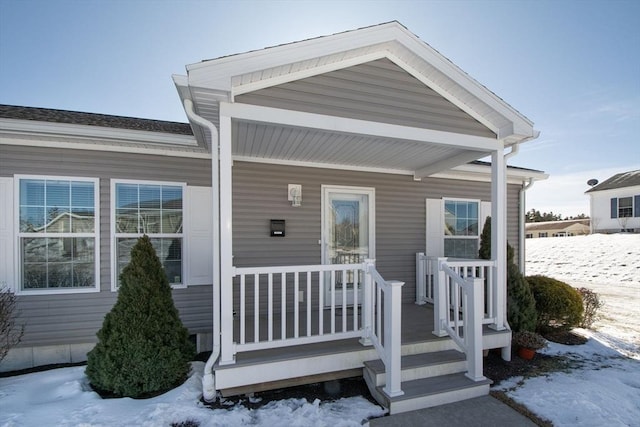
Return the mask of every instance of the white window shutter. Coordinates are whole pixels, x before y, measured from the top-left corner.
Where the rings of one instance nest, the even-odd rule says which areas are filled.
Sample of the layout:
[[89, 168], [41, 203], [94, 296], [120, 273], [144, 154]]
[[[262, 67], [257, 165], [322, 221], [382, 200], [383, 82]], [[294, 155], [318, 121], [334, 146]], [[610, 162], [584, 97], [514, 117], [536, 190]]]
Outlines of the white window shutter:
[[186, 225], [187, 229], [186, 242], [185, 264], [187, 269], [187, 285], [200, 285], [213, 283], [213, 228], [212, 201], [212, 187], [187, 186], [186, 195], [187, 220]]
[[491, 215], [491, 202], [483, 201], [482, 201], [480, 205], [479, 229], [479, 234], [481, 234], [485, 223], [488, 217], [492, 216]]
[[14, 273], [14, 256], [15, 252], [14, 247], [15, 243], [14, 234], [14, 225], [13, 221], [15, 205], [13, 195], [14, 189], [13, 182], [13, 178], [2, 177], [0, 180], [0, 286], [6, 286], [16, 293], [18, 283], [14, 283], [15, 278]]
[[428, 256], [436, 256], [440, 257], [444, 256], [443, 204], [442, 199], [426, 199], [426, 250], [425, 254]]

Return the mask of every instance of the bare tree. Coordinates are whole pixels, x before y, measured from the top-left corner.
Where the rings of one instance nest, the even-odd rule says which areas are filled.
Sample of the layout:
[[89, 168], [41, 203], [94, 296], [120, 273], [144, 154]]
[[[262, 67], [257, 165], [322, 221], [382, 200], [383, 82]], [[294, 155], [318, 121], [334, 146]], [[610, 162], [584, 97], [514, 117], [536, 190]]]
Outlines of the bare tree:
[[16, 304], [17, 300], [15, 294], [2, 283], [0, 286], [0, 362], [4, 359], [10, 349], [19, 343], [24, 333], [24, 325], [16, 325], [16, 319], [17, 315]]

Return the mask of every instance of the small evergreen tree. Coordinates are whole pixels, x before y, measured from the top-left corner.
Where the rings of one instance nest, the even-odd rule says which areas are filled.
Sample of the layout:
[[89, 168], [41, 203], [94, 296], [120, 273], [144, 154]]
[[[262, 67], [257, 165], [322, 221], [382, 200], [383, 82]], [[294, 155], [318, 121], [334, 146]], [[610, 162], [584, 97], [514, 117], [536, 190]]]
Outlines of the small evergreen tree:
[[482, 259], [487, 259], [487, 260], [491, 259], [491, 217], [487, 217], [483, 227], [480, 239], [479, 258]]
[[103, 326], [97, 334], [99, 340], [95, 348], [89, 352], [86, 373], [92, 385], [98, 389], [118, 396], [143, 397], [169, 390], [185, 380], [189, 370], [189, 362], [194, 355], [194, 348], [175, 308], [168, 279], [147, 235], [141, 237], [131, 251], [131, 260], [120, 276], [120, 286], [117, 300], [111, 311], [105, 316]]
[[[507, 243], [507, 318], [510, 326], [513, 332], [526, 331], [534, 331], [536, 327], [537, 315], [534, 297], [529, 285], [521, 273], [517, 265], [514, 261], [514, 250], [512, 246]], [[480, 259], [491, 259], [491, 218], [487, 216], [481, 236], [479, 255]]]

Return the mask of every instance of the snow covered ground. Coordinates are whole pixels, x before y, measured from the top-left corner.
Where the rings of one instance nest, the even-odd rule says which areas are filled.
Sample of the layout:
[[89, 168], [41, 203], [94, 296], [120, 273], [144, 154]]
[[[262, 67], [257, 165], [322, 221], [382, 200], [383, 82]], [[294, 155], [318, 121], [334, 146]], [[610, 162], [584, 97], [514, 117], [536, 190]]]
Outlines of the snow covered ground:
[[0, 379], [0, 426], [57, 426], [61, 427], [82, 426], [168, 426], [190, 420], [198, 423], [201, 427], [218, 426], [272, 426], [276, 425], [299, 426], [360, 426], [367, 418], [384, 415], [383, 409], [362, 397], [347, 398], [328, 403], [310, 402], [305, 399], [289, 399], [271, 402], [259, 409], [251, 410], [239, 404], [226, 409], [213, 410], [202, 405], [199, 400], [202, 390], [201, 382], [204, 362], [193, 362], [191, 377], [181, 386], [156, 398], [137, 400], [128, 398], [114, 399], [102, 399], [90, 389], [84, 370], [84, 366], [60, 369]]
[[580, 346], [568, 346], [552, 343], [544, 351], [548, 354], [562, 354], [573, 360], [577, 367], [568, 372], [556, 372], [543, 376], [527, 379], [517, 378], [501, 383], [498, 388], [507, 391], [507, 395], [544, 419], [552, 421], [555, 426], [640, 426], [640, 235], [596, 235], [561, 238], [527, 239], [526, 275], [542, 274], [562, 280], [575, 287], [587, 287], [597, 292], [605, 303], [602, 319], [594, 325], [595, 330], [576, 330], [590, 339], [587, 344]]
[[586, 287], [598, 293], [605, 306], [602, 310], [603, 318], [594, 325], [596, 338], [627, 355], [640, 360], [640, 234], [615, 234], [611, 235], [595, 234], [594, 235], [559, 238], [526, 239], [526, 275], [542, 274], [561, 280], [575, 287]]
[[[527, 239], [527, 274], [544, 274], [564, 281], [576, 287], [584, 286], [597, 291], [605, 302], [603, 317], [595, 326], [595, 331], [578, 330], [591, 338], [587, 344], [580, 346], [566, 346], [552, 343], [545, 351], [550, 354], [562, 354], [572, 359], [576, 367], [569, 372], [557, 372], [530, 379], [515, 378], [501, 383], [499, 388], [541, 417], [552, 421], [555, 426], [640, 426], [640, 235], [595, 235], [564, 238]], [[82, 367], [66, 368], [0, 379], [0, 426], [119, 426], [124, 425], [147, 426], [166, 426], [191, 420], [203, 427], [252, 425], [257, 426], [285, 425], [290, 426], [357, 426], [370, 417], [382, 416], [385, 410], [361, 397], [344, 398], [333, 402], [309, 402], [304, 399], [288, 399], [269, 403], [259, 409], [251, 410], [241, 405], [233, 405], [226, 409], [213, 410], [200, 404], [202, 363], [194, 361], [189, 381], [164, 395], [145, 400], [123, 399], [102, 399], [90, 389]]]

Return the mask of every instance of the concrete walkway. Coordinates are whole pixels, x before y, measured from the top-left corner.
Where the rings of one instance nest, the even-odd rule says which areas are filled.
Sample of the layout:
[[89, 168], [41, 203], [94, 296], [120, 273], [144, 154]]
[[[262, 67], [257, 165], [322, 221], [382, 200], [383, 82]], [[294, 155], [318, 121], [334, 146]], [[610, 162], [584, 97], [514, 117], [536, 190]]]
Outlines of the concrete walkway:
[[445, 427], [494, 427], [498, 426], [503, 427], [536, 427], [535, 423], [507, 405], [490, 396], [485, 396], [471, 399], [435, 407], [395, 415], [372, 419], [369, 422], [371, 427], [389, 427], [393, 426], [412, 427], [428, 427], [432, 426]]

